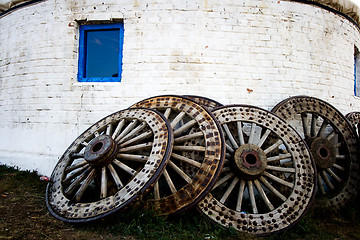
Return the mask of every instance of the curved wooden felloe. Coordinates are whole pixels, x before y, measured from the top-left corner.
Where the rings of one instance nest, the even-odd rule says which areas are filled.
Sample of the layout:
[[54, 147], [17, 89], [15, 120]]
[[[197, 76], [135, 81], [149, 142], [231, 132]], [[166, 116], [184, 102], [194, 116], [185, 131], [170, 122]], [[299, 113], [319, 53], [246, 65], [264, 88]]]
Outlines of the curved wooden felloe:
[[338, 209], [346, 206], [346, 204], [355, 199], [359, 182], [359, 153], [357, 136], [352, 126], [342, 114], [337, 109], [326, 102], [316, 98], [304, 96], [296, 96], [284, 100], [274, 107], [273, 112], [296, 128], [308, 145], [314, 158], [317, 167], [318, 189], [317, 201], [319, 207], [331, 207], [331, 209]]
[[146, 192], [156, 181], [162, 172], [170, 156], [173, 142], [172, 130], [167, 120], [157, 111], [150, 109], [135, 108], [116, 112], [97, 122], [78, 137], [65, 152], [57, 164], [51, 176], [46, 192], [46, 204], [52, 215], [61, 220], [75, 223], [92, 221], [104, 217], [128, 206], [142, 194]]
[[[179, 213], [193, 206], [205, 196], [213, 185], [221, 169], [225, 155], [225, 146], [222, 132], [219, 125], [210, 112], [195, 102], [188, 98], [177, 96], [159, 96], [143, 100], [132, 107], [140, 107], [153, 108], [163, 113], [165, 117], [169, 119], [172, 128], [174, 132], [174, 144], [172, 153], [167, 167], [154, 188], [154, 206], [158, 213], [163, 215]], [[187, 171], [190, 168], [192, 172]]]
[[351, 112], [345, 115], [345, 116], [347, 119], [353, 126], [358, 137], [360, 136], [359, 133], [360, 133], [359, 130], [360, 116], [360, 112]]
[[194, 101], [203, 107], [204, 107], [211, 111], [215, 108], [223, 106], [224, 105], [212, 99], [200, 96], [192, 95], [185, 95], [185, 97], [192, 99]]
[[216, 109], [213, 113], [220, 123], [225, 134], [226, 144], [226, 157], [223, 169], [210, 194], [198, 204], [199, 210], [213, 221], [225, 227], [232, 227], [241, 232], [245, 232], [256, 235], [264, 235], [285, 229], [293, 225], [303, 217], [313, 198], [316, 184], [315, 170], [309, 150], [305, 143], [293, 128], [274, 114], [256, 107], [241, 105], [231, 105]]

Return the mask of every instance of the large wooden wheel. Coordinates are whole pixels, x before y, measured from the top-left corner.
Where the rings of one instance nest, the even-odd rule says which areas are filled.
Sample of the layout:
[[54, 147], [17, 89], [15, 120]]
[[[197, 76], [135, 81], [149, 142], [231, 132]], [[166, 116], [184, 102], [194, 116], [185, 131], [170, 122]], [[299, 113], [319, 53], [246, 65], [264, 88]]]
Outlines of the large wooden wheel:
[[330, 207], [335, 210], [345, 206], [347, 203], [355, 198], [359, 181], [358, 168], [359, 170], [359, 155], [357, 141], [357, 136], [352, 126], [338, 110], [329, 104], [317, 98], [302, 96], [296, 96], [284, 100], [274, 107], [273, 112], [295, 127], [308, 144], [316, 164], [317, 169], [318, 187], [318, 193], [317, 198], [319, 207]]
[[225, 134], [226, 144], [226, 159], [220, 175], [209, 195], [198, 204], [199, 209], [212, 220], [225, 227], [232, 227], [239, 231], [257, 235], [263, 235], [282, 230], [291, 226], [301, 219], [311, 202], [315, 192], [315, 170], [310, 153], [305, 143], [293, 128], [274, 114], [256, 107], [241, 105], [226, 106], [216, 109], [213, 113], [220, 123]]
[[134, 108], [117, 112], [106, 117], [92, 126], [78, 137], [65, 152], [57, 164], [51, 176], [46, 192], [46, 201], [48, 209], [56, 218], [68, 222], [85, 222], [99, 219], [126, 207], [152, 186], [163, 171], [171, 152], [172, 142], [172, 131], [168, 122], [159, 112], [149, 109]]
[[171, 122], [171, 126], [174, 132], [174, 143], [173, 150], [168, 165], [154, 188], [153, 202], [154, 206], [158, 213], [163, 215], [179, 213], [193, 206], [205, 196], [213, 185], [221, 169], [225, 155], [225, 145], [221, 129], [217, 122], [209, 111], [190, 99], [179, 96], [160, 96], [143, 100], [132, 107], [142, 107], [153, 108], [163, 113], [166, 118]]

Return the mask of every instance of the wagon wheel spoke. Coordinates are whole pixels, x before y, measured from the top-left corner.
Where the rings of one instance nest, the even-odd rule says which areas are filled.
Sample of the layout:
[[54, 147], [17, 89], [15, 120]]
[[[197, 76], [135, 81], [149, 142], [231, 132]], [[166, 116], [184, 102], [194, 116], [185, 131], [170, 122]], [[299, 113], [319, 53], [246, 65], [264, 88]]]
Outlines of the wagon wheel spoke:
[[283, 201], [286, 201], [286, 197], [282, 194], [274, 187], [262, 176], [261, 175], [260, 180], [272, 193]]
[[317, 174], [318, 179], [318, 183], [319, 189], [321, 194], [324, 195], [326, 194], [324, 186], [324, 183], [321, 176], [319, 172]]
[[93, 169], [92, 170], [88, 175], [78, 190], [74, 196], [75, 201], [78, 202], [79, 202], [83, 195], [85, 191], [88, 187], [90, 184], [94, 179], [96, 175], [96, 171], [97, 170]]
[[[297, 129], [301, 126], [303, 131], [300, 135], [303, 135], [316, 163], [318, 186], [319, 192], [318, 197], [322, 199], [320, 207], [338, 209], [344, 206], [355, 198], [357, 191], [355, 186], [359, 185], [359, 180], [357, 170], [360, 160], [357, 156], [359, 155], [357, 134], [355, 130], [354, 124], [350, 124], [347, 118], [351, 118], [352, 114], [348, 114], [346, 118], [334, 107], [322, 100], [316, 98], [303, 96], [299, 96], [286, 99], [273, 108], [273, 112]], [[360, 118], [356, 117], [354, 122], [358, 123]]]
[[270, 173], [266, 172], [264, 172], [263, 175], [276, 182], [280, 184], [289, 188], [293, 188], [294, 186], [294, 184], [290, 182], [288, 182]]
[[239, 180], [239, 178], [237, 177], [235, 177], [220, 200], [221, 203], [225, 203], [225, 202], [228, 198], [230, 194], [233, 190], [235, 186]]
[[86, 165], [82, 165], [81, 168], [74, 168], [73, 170], [77, 169], [75, 170], [77, 171], [72, 171], [70, 175], [69, 173], [64, 180], [63, 179], [62, 183], [69, 183], [77, 177], [84, 173], [89, 166], [89, 164], [84, 164]]
[[227, 125], [225, 124], [223, 124], [223, 128], [227, 136], [227, 137], [230, 141], [232, 145], [231, 149], [235, 148], [236, 150], [239, 147], [234, 138]]
[[154, 186], [154, 198], [155, 200], [159, 200], [160, 198], [159, 183], [160, 182], [156, 182]]
[[127, 165], [122, 162], [120, 162], [120, 161], [116, 159], [112, 162], [115, 164], [121, 169], [132, 176], [136, 176], [135, 175], [137, 171], [133, 169]]
[[328, 187], [332, 190], [334, 190], [334, 186], [333, 185], [330, 181], [329, 177], [328, 177], [326, 172], [324, 171], [326, 170], [322, 170], [321, 172], [322, 178]]
[[106, 166], [104, 166], [103, 168], [102, 166], [101, 175], [101, 192], [100, 197], [101, 199], [106, 197], [107, 195], [107, 191], [108, 179], [106, 171]]
[[137, 136], [132, 138], [125, 142], [120, 143], [119, 146], [120, 147], [124, 147], [137, 142], [141, 141], [150, 137], [151, 137], [153, 133], [150, 130], [145, 132], [141, 134], [140, 134]]
[[165, 169], [163, 173], [163, 175], [165, 178], [168, 185], [169, 186], [172, 193], [176, 193], [177, 191], [177, 190], [169, 174], [168, 175], [168, 171]]
[[239, 180], [241, 181], [240, 184], [238, 196], [237, 198], [236, 211], [240, 212], [241, 210], [242, 203], [244, 194], [245, 186], [245, 180]]
[[311, 137], [317, 136], [316, 135], [316, 127], [317, 119], [317, 115], [313, 114], [311, 116]]
[[254, 144], [255, 131], [256, 125], [257, 124], [253, 123], [251, 125], [250, 135], [249, 136], [248, 144]]
[[118, 151], [121, 152], [131, 152], [140, 151], [142, 150], [151, 148], [153, 143], [151, 142], [145, 142], [147, 143], [143, 143], [127, 147], [122, 148]]
[[[173, 138], [169, 122], [164, 116], [151, 109], [135, 108], [113, 113], [96, 123], [78, 137], [60, 159], [51, 176], [46, 193], [46, 200], [48, 208], [55, 217], [68, 222], [87, 222], [101, 218], [124, 208], [134, 200], [143, 192], [149, 191], [148, 187], [153, 185], [163, 171], [170, 156]], [[114, 199], [109, 202], [109, 198]]]
[[[131, 129], [133, 130], [129, 129], [127, 134], [123, 136], [121, 140], [119, 140], [119, 144], [134, 137], [137, 134], [146, 127], [146, 123], [142, 123], [137, 126], [138, 127]], [[125, 133], [125, 130], [124, 131]]]
[[196, 121], [195, 120], [191, 120], [174, 131], [174, 135], [175, 137], [182, 133], [182, 132], [186, 131], [192, 127], [196, 124]]
[[[316, 176], [310, 152], [305, 143], [297, 132], [277, 116], [265, 110], [255, 107], [239, 105], [216, 108], [213, 113], [224, 129], [226, 146], [226, 158], [223, 169], [210, 193], [198, 205], [201, 211], [214, 221], [225, 227], [233, 227], [239, 231], [243, 231], [253, 234], [266, 234], [286, 228], [295, 224], [305, 213], [315, 194]], [[286, 216], [289, 221], [284, 221], [279, 216], [289, 208], [296, 209]], [[309, 135], [318, 131], [317, 127], [308, 127]], [[264, 224], [264, 219], [270, 220]]]
[[344, 182], [343, 181], [340, 177], [336, 176], [338, 175], [336, 174], [329, 168], [330, 169], [326, 169], [326, 172], [337, 181], [340, 183]]
[[65, 169], [65, 172], [68, 173], [75, 170], [76, 169], [80, 168], [84, 166], [88, 166], [89, 165], [85, 160], [83, 161], [82, 161], [78, 163], [68, 167]]
[[117, 158], [122, 159], [120, 160], [124, 160], [127, 161], [125, 160], [132, 161], [141, 162], [145, 163], [148, 159], [148, 156], [143, 155], [129, 154], [123, 154], [119, 153], [118, 155], [117, 153]]
[[213, 190], [217, 188], [219, 186], [223, 184], [227, 181], [233, 177], [234, 177], [235, 174], [234, 173], [230, 173], [228, 174], [217, 181], [213, 188]]
[[259, 192], [261, 197], [267, 206], [270, 211], [274, 210], [274, 206], [272, 205], [265, 192], [259, 181], [260, 180], [255, 179], [254, 182], [255, 185], [258, 191]]
[[195, 167], [199, 168], [201, 167], [201, 163], [198, 162], [194, 160], [178, 154], [174, 153], [172, 153], [171, 157], [175, 159], [189, 164]]
[[255, 214], [259, 213], [258, 212], [258, 211], [255, 199], [255, 195], [253, 186], [253, 182], [251, 181], [247, 181], [248, 190], [249, 192], [250, 200], [252, 211]]
[[115, 130], [112, 135], [112, 138], [115, 139], [118, 135], [120, 131], [121, 131], [125, 124], [125, 119], [122, 119], [118, 124], [117, 122], [117, 126]]
[[[225, 144], [220, 126], [210, 112], [206, 108], [199, 105], [195, 101], [185, 97], [177, 96], [160, 96], [143, 100], [131, 107], [143, 107], [156, 109], [162, 113], [169, 121], [174, 134], [174, 144], [172, 150], [171, 158], [166, 167], [166, 169], [160, 177], [158, 183], [154, 190], [154, 200], [152, 202], [157, 212], [164, 215], [169, 214], [179, 213], [197, 204], [203, 197], [213, 186], [217, 177], [220, 173], [225, 157]], [[191, 188], [195, 192], [188, 192]]]
[[325, 137], [325, 132], [326, 128], [328, 125], [328, 123], [326, 119], [324, 119], [317, 135], [317, 137]]
[[197, 139], [203, 137], [203, 133], [201, 132], [197, 132], [190, 134], [182, 136], [183, 137], [176, 137], [174, 141], [174, 144], [177, 144], [182, 143], [186, 141], [192, 140], [193, 139]]
[[[267, 129], [257, 144], [257, 146], [261, 148], [263, 144], [267, 139], [271, 132], [271, 130]], [[268, 160], [269, 162], [269, 159]]]
[[304, 135], [305, 139], [309, 139], [310, 137], [310, 130], [307, 123], [307, 113], [301, 113], [302, 124], [303, 130]]
[[87, 171], [82, 172], [80, 176], [73, 181], [66, 189], [64, 193], [65, 195], [70, 196], [73, 192], [81, 183], [84, 179], [86, 179], [89, 173], [92, 168], [92, 167], [89, 166], [86, 170]]

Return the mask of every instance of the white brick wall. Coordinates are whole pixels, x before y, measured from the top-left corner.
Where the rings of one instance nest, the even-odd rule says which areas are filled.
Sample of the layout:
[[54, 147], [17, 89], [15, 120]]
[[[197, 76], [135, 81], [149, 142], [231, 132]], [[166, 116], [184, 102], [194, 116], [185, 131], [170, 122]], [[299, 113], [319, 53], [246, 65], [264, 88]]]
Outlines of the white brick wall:
[[[61, 0], [43, 2], [17, 10], [0, 18], [0, 111], [1, 115], [0, 162], [37, 170], [48, 175], [60, 156], [75, 138], [90, 125], [112, 112], [126, 108], [144, 98], [162, 94], [182, 94], [201, 95], [225, 104], [250, 104], [269, 109], [282, 100], [290, 96], [303, 94], [318, 97], [330, 102], [345, 114], [360, 109], [360, 99], [353, 96], [353, 64], [354, 44], [360, 48], [359, 29], [345, 18], [318, 7], [290, 1], [253, 0], [233, 1], [174, 1], [163, 0], [155, 2], [122, 0], [84, 1], [70, 1]], [[125, 31], [122, 83], [77, 83], [78, 20], [108, 20], [113, 18], [124, 19]]]

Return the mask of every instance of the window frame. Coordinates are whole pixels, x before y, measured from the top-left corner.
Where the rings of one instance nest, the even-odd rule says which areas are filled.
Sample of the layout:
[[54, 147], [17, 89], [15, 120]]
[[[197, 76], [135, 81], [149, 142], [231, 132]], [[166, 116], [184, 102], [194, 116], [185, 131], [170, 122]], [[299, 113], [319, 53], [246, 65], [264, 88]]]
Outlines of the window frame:
[[[110, 23], [108, 24], [86, 24], [80, 25], [79, 34], [79, 46], [78, 69], [78, 82], [121, 82], [122, 70], [123, 45], [124, 35], [124, 23]], [[85, 77], [86, 73], [86, 66], [87, 42], [86, 33], [87, 31], [106, 30], [119, 30], [119, 50], [118, 77]]]
[[360, 97], [360, 85], [359, 87], [360, 81], [360, 53], [357, 47], [358, 46], [354, 46], [354, 96], [356, 97]]

